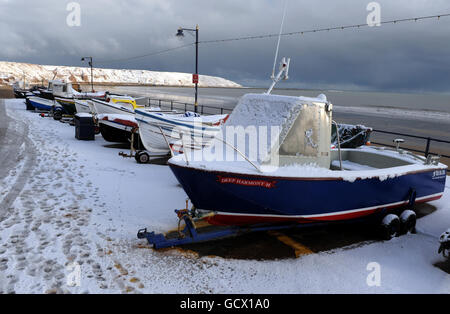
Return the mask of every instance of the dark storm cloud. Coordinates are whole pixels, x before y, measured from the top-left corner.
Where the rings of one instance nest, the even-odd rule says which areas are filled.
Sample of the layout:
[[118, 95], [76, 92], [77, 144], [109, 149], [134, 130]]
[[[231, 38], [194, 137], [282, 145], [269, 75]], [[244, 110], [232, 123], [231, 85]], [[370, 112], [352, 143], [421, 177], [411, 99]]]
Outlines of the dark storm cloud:
[[[278, 32], [281, 20], [283, 1], [255, 0], [162, 0], [80, 0], [81, 10], [81, 27], [68, 27], [66, 6], [70, 1], [42, 0], [38, 1], [20, 0], [0, 0], [0, 60], [62, 65], [80, 65], [80, 56], [92, 55], [97, 62], [120, 59], [178, 46], [195, 41], [188, 33], [182, 42], [173, 36], [179, 26], [192, 27], [199, 23], [201, 40], [208, 40], [259, 34], [270, 34]], [[448, 91], [450, 84], [450, 46], [448, 40], [450, 18], [442, 18], [440, 22], [434, 20], [362, 29], [290, 36], [282, 39], [280, 55], [292, 57], [291, 80], [280, 87], [392, 90]], [[200, 49], [200, 73], [221, 76], [246, 84], [255, 85], [268, 84], [275, 50], [276, 38], [269, 39], [202, 45]], [[285, 32], [366, 22], [368, 0], [348, 0], [344, 1], [328, 0], [289, 0]], [[167, 71], [193, 72], [194, 50], [192, 46], [180, 50], [161, 55], [123, 62], [103, 63], [102, 67], [145, 69]], [[447, 0], [380, 0], [382, 20], [447, 13], [450, 9]]]

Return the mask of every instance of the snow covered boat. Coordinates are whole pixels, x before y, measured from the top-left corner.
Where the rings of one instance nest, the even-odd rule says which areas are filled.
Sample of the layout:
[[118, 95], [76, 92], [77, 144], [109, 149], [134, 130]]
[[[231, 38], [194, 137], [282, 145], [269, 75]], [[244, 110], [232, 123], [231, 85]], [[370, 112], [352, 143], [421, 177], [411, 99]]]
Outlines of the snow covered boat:
[[[440, 199], [444, 194], [447, 166], [439, 162], [439, 157], [431, 156], [423, 158], [400, 149], [373, 148], [365, 146], [357, 148], [342, 148], [338, 125], [332, 118], [333, 106], [323, 94], [315, 98], [270, 95], [276, 84], [282, 79], [288, 79], [290, 59], [282, 58], [278, 74], [274, 75], [279, 45], [278, 45], [271, 78], [273, 82], [265, 94], [247, 94], [242, 97], [226, 123], [204, 149], [191, 150], [185, 144], [183, 154], [172, 157], [168, 162], [170, 168], [192, 202], [193, 207], [175, 211], [180, 220], [178, 231], [173, 233], [159, 234], [142, 229], [137, 233], [138, 239], [145, 239], [157, 249], [239, 235], [246, 232], [272, 230], [346, 221], [367, 220], [371, 218], [380, 223], [382, 236], [388, 240], [401, 233], [414, 231], [417, 216], [413, 210], [415, 202], [425, 202]], [[336, 125], [337, 149], [331, 149], [332, 124]], [[197, 227], [195, 222], [207, 222], [206, 228]], [[145, 138], [144, 128], [140, 125], [142, 138]], [[184, 229], [179, 227], [184, 220]]]
[[74, 104], [75, 104], [76, 112], [79, 113], [92, 113], [91, 108], [89, 105], [88, 100], [83, 100], [75, 99]]
[[169, 154], [171, 149], [169, 145], [179, 150], [186, 144], [191, 148], [200, 149], [208, 144], [220, 130], [222, 125], [226, 122], [228, 115], [201, 116], [190, 112], [179, 114], [157, 112], [153, 112], [146, 110], [140, 110], [135, 110], [136, 117], [139, 127], [141, 139], [147, 151], [154, 153]]
[[47, 99], [51, 100], [55, 100], [54, 99], [53, 91], [54, 85], [58, 85], [63, 84], [63, 82], [58, 80], [53, 80], [48, 82], [48, 86], [46, 89], [42, 89], [40, 92], [40, 96]]
[[108, 95], [106, 101], [95, 99], [91, 100], [96, 114], [121, 114], [134, 115], [134, 111], [138, 107], [134, 98], [128, 96]]
[[14, 89], [14, 95], [16, 99], [24, 99], [29, 96], [30, 96], [31, 91], [28, 89]]
[[[105, 99], [107, 93], [103, 92], [81, 92], [80, 88], [78, 84], [74, 85], [68, 82], [57, 82], [59, 81], [53, 83], [52, 88], [53, 97], [57, 97], [65, 99], [89, 99], [93, 98], [100, 99]], [[77, 88], [78, 90], [74, 89]]]
[[121, 114], [122, 115], [114, 114], [101, 114], [97, 116], [98, 120], [99, 126], [100, 131], [104, 139], [109, 142], [124, 143], [129, 143], [132, 137], [132, 133], [135, 134], [133, 146], [136, 148], [144, 147], [143, 146], [139, 136], [139, 129], [138, 124], [134, 116]]
[[[368, 218], [378, 214], [386, 216], [386, 228], [393, 228], [400, 218], [390, 214], [395, 209], [416, 202], [427, 202], [441, 198], [444, 192], [447, 166], [438, 162], [436, 158], [423, 158], [399, 149], [393, 150], [382, 148], [330, 149], [332, 117], [332, 105], [322, 96], [314, 98], [265, 95], [244, 95], [226, 123], [209, 148], [173, 157], [169, 162], [170, 167], [192, 202], [197, 213], [213, 225], [251, 225], [263, 223], [326, 223]], [[243, 138], [249, 138], [251, 142], [244, 145], [234, 145], [235, 134], [227, 139], [227, 128], [231, 128], [249, 131]], [[411, 223], [415, 216], [408, 211], [405, 219]], [[269, 125], [271, 129], [266, 146], [264, 136]], [[254, 139], [259, 139], [257, 145], [251, 145]], [[223, 158], [223, 153], [234, 158]]]
[[55, 97], [55, 101], [59, 103], [64, 109], [65, 113], [69, 115], [73, 115], [77, 112], [75, 104], [75, 100], [72, 98], [67, 98]]
[[27, 102], [32, 105], [35, 109], [45, 111], [52, 111], [56, 105], [54, 100], [51, 100], [39, 97], [27, 97]]
[[96, 99], [103, 100], [107, 97], [105, 92], [80, 92], [74, 89], [71, 83], [60, 82], [53, 84], [53, 94], [54, 98], [64, 109], [66, 113], [70, 115], [74, 115], [77, 111], [77, 107], [75, 103], [76, 100], [81, 100]]

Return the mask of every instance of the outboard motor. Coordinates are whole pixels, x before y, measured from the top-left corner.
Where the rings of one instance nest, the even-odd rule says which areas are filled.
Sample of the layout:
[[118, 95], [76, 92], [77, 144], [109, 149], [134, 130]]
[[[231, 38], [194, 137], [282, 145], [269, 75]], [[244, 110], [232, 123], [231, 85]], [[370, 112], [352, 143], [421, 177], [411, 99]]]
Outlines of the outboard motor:
[[450, 229], [449, 229], [441, 235], [439, 240], [440, 244], [439, 252], [437, 253], [442, 253], [445, 258], [450, 258]]

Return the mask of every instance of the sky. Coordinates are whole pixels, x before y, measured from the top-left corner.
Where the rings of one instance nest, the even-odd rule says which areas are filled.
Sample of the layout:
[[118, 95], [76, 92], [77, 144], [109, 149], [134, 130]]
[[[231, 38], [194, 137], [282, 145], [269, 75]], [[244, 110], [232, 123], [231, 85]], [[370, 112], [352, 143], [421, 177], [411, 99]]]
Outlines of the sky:
[[[193, 28], [198, 24], [200, 41], [279, 33], [285, 0], [79, 0], [80, 26], [68, 26], [67, 19], [75, 11], [67, 9], [68, 4], [75, 1], [55, 0], [0, 0], [0, 61], [25, 62], [52, 65], [82, 66], [81, 56], [94, 56], [94, 66], [106, 68], [142, 69], [156, 71], [195, 72], [195, 46], [190, 46], [162, 54], [124, 61], [116, 61], [193, 43], [196, 38], [187, 31], [182, 39], [175, 37], [178, 27]], [[437, 19], [349, 30], [344, 30], [289, 36], [281, 38], [279, 57], [291, 57], [290, 79], [277, 87], [317, 89], [435, 92], [450, 92], [450, 16]], [[202, 43], [199, 48], [199, 69], [201, 74], [219, 76], [235, 81], [246, 86], [269, 86], [277, 42], [275, 38], [219, 43]], [[288, 0], [284, 32], [290, 32], [345, 25], [367, 23], [369, 0]], [[381, 21], [450, 13], [450, 0], [379, 0]]]

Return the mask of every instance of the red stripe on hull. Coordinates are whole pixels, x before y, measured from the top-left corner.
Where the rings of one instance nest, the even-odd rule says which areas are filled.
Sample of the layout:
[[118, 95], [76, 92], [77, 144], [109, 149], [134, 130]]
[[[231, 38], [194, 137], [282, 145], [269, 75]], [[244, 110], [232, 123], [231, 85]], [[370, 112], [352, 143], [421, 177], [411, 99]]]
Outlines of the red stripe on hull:
[[[384, 209], [390, 210], [403, 207], [409, 203], [406, 200], [404, 203], [390, 206], [383, 206], [373, 209], [349, 213], [315, 217], [304, 218], [292, 217], [292, 218], [288, 216], [284, 217], [258, 216], [244, 215], [234, 215], [230, 214], [228, 215], [218, 214], [204, 219], [211, 225], [226, 226], [232, 225], [235, 226], [239, 226], [257, 224], [272, 224], [289, 222], [301, 224], [319, 222], [335, 222], [349, 220], [366, 217], [379, 212]], [[423, 203], [433, 201], [440, 199], [443, 196], [441, 195], [425, 199], [416, 201], [416, 203]]]

